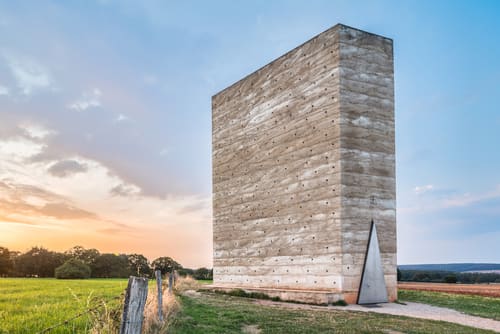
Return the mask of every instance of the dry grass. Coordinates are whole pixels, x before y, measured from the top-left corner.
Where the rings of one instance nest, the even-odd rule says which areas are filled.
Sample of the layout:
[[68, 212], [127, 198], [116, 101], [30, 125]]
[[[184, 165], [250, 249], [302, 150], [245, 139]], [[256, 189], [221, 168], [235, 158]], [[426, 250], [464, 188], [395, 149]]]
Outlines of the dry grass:
[[158, 318], [158, 307], [157, 309], [158, 300], [155, 286], [153, 291], [148, 294], [148, 298], [146, 302], [144, 313], [143, 334], [156, 334], [167, 333], [168, 329], [172, 324], [176, 313], [180, 310], [180, 304], [175, 296], [188, 290], [197, 290], [199, 287], [199, 283], [191, 277], [179, 277], [176, 281], [173, 289], [175, 293], [169, 293], [167, 280], [164, 281], [163, 290], [163, 305], [162, 309], [163, 319], [161, 323]]
[[177, 280], [174, 286], [174, 288], [175, 292], [179, 294], [189, 290], [195, 290], [195, 291], [199, 289], [201, 285], [198, 281], [194, 279], [190, 276], [185, 276], [187, 277], [182, 277]]
[[[121, 307], [112, 306], [105, 302], [101, 300], [102, 307], [95, 311], [90, 314], [91, 318], [91, 327], [89, 331], [90, 334], [113, 334], [118, 333], [120, 325], [121, 317]], [[125, 301], [121, 298], [121, 305]]]

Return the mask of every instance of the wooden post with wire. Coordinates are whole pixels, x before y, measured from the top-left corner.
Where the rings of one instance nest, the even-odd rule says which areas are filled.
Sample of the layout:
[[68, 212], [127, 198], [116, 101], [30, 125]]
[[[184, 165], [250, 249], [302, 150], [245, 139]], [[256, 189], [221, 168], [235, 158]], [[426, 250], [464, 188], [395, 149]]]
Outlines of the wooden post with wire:
[[162, 298], [162, 280], [161, 271], [156, 269], [155, 274], [157, 286], [157, 294], [158, 298], [157, 299], [158, 315], [158, 319], [161, 323], [163, 321], [162, 306], [163, 305]]
[[148, 278], [130, 276], [126, 292], [120, 330], [119, 334], [141, 334], [144, 315], [143, 314], [148, 292]]
[[169, 273], [169, 293], [172, 294], [173, 290], [173, 281], [174, 277], [173, 275], [173, 271]]

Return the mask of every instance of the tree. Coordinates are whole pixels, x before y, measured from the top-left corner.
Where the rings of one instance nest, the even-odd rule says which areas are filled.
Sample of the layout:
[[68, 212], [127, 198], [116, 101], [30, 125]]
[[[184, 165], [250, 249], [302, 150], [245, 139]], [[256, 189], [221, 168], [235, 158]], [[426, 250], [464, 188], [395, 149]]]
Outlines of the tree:
[[418, 281], [416, 282], [423, 281], [429, 281], [430, 277], [428, 273], [426, 272], [417, 272], [413, 277], [413, 281]]
[[15, 262], [15, 270], [23, 276], [52, 277], [54, 277], [54, 273], [55, 269], [64, 263], [67, 258], [64, 254], [50, 251], [42, 247], [32, 247], [29, 251], [16, 257]]
[[181, 265], [171, 258], [169, 257], [161, 257], [156, 259], [151, 263], [151, 267], [155, 270], [161, 270], [161, 273], [164, 274], [171, 272], [174, 270], [181, 269], [182, 267]]
[[189, 268], [180, 268], [182, 269], [178, 269], [178, 274], [181, 276], [193, 276], [194, 274], [194, 270]]
[[93, 266], [91, 267], [92, 271], [92, 277], [107, 278], [124, 278], [129, 276], [129, 271], [128, 260], [126, 255], [121, 255], [109, 254], [105, 253], [100, 255], [96, 260]]
[[8, 248], [0, 247], [0, 276], [5, 276], [7, 275], [12, 271], [13, 267], [13, 262], [11, 258], [11, 253]]
[[84, 247], [80, 246], [75, 246], [64, 253], [69, 257], [79, 260], [90, 266], [92, 266], [95, 262], [98, 257], [99, 257], [100, 253], [97, 249], [85, 249]]
[[456, 275], [449, 275], [445, 277], [444, 280], [445, 283], [457, 283], [457, 279]]
[[68, 260], [63, 264], [55, 269], [55, 277], [59, 279], [82, 279], [89, 278], [91, 274], [91, 270], [89, 266], [83, 262], [76, 259], [72, 258]]
[[397, 272], [397, 281], [401, 281], [402, 275], [402, 273], [400, 269], [398, 267]]
[[129, 270], [130, 275], [143, 276], [149, 276], [151, 271], [147, 258], [140, 254], [130, 254], [128, 255], [127, 255]]
[[206, 280], [213, 279], [213, 271], [203, 267], [198, 269], [197, 268], [194, 272], [193, 277], [194, 278], [198, 280]]

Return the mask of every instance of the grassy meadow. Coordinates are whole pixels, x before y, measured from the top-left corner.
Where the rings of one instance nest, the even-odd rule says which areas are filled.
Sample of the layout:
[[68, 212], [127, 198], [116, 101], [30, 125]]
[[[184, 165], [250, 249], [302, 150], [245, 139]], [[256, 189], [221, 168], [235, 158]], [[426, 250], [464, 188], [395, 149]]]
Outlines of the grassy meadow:
[[49, 332], [52, 333], [84, 333], [89, 332], [97, 317], [114, 312], [121, 307], [121, 295], [127, 285], [127, 279], [102, 279], [66, 280], [31, 278], [0, 278], [0, 333], [36, 333], [72, 317], [90, 308], [99, 306], [99, 309], [94, 312], [70, 321], [66, 324]]
[[398, 297], [400, 301], [405, 301], [416, 302], [453, 309], [471, 315], [494, 319], [500, 321], [500, 298], [490, 297], [486, 297], [474, 295], [455, 294], [449, 293], [424, 291], [404, 290], [398, 290]]

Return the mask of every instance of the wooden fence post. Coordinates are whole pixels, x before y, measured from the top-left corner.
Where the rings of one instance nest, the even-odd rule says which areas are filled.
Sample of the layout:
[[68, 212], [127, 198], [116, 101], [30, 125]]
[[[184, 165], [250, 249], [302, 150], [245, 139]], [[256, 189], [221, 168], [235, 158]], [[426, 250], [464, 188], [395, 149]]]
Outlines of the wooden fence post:
[[157, 287], [157, 292], [158, 296], [157, 300], [158, 314], [158, 318], [161, 323], [163, 321], [162, 308], [163, 303], [162, 300], [162, 281], [161, 272], [160, 270], [156, 270], [155, 272]]
[[148, 291], [148, 278], [130, 276], [126, 292], [121, 324], [120, 329], [120, 334], [140, 334], [142, 329], [144, 307], [146, 302]]
[[171, 294], [173, 290], [172, 291], [173, 287], [173, 272], [170, 272], [169, 277], [169, 293]]

